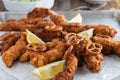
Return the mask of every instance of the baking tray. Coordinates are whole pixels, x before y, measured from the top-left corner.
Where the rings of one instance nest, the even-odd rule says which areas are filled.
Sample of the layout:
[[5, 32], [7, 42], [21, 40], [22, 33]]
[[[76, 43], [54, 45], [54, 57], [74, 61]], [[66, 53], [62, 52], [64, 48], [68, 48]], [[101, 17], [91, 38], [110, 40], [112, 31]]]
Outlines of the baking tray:
[[[84, 26], [86, 24], [104, 24], [109, 25], [116, 29], [118, 31], [117, 38], [118, 40], [120, 33], [120, 11], [60, 11], [60, 12], [58, 11], [57, 13], [61, 13], [65, 15], [67, 19], [68, 20], [72, 19], [72, 16], [73, 18], [76, 14], [81, 13], [81, 14], [83, 18], [83, 22]], [[107, 75], [108, 76], [103, 76], [103, 74], [101, 73], [92, 73], [88, 71], [87, 70], [87, 74], [86, 71], [83, 71], [87, 68], [85, 67], [81, 68], [83, 69], [78, 69], [76, 74], [74, 80], [117, 80], [117, 79], [116, 76], [117, 78], [120, 74], [120, 69], [118, 73], [115, 74], [118, 74], [113, 77], [109, 77], [110, 76], [112, 76], [112, 70], [111, 70], [107, 72], [111, 72], [111, 74]], [[19, 19], [25, 17], [26, 17], [27, 12], [0, 12], [0, 21], [2, 22], [9, 19]], [[17, 76], [17, 78], [12, 75], [6, 71], [8, 70], [7, 67], [5, 71], [4, 69], [0, 67], [0, 79], [5, 80], [21, 80], [23, 79], [19, 79]], [[26, 78], [26, 80], [38, 80], [37, 78], [33, 77], [31, 78]], [[117, 58], [117, 62], [120, 62], [120, 59], [118, 57], [114, 56], [114, 58]], [[89, 78], [88, 79], [84, 79], [84, 77], [82, 77], [82, 76], [86, 75], [84, 76]], [[97, 77], [93, 79], [93, 76], [97, 76]], [[79, 78], [79, 74], [81, 77], [82, 78]], [[108, 77], [108, 78], [107, 79], [103, 77]], [[22, 65], [25, 65], [23, 64], [19, 63]], [[3, 76], [6, 78], [1, 77]], [[24, 75], [23, 80], [25, 77]], [[88, 77], [91, 76], [91, 78]], [[12, 70], [14, 67], [13, 65], [13, 67]], [[0, 33], [1, 35], [1, 31]], [[115, 77], [116, 79], [114, 79]], [[114, 68], [114, 65], [113, 66]], [[79, 72], [80, 71], [82, 72]], [[102, 79], [101, 77], [102, 76]]]

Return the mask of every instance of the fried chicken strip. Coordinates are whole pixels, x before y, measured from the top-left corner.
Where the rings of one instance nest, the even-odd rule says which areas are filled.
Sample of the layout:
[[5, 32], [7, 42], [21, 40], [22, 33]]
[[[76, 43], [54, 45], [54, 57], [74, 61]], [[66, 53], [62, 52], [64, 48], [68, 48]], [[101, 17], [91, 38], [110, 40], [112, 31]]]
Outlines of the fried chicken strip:
[[67, 24], [67, 22], [65, 16], [61, 14], [54, 14], [54, 13], [50, 15], [50, 19], [57, 25], [59, 26], [63, 26]]
[[85, 30], [84, 26], [79, 23], [67, 23], [67, 24], [63, 26], [63, 30], [67, 31], [68, 32], [72, 32], [70, 33], [74, 32], [72, 33], [77, 33]]
[[39, 17], [44, 18], [50, 15], [51, 14], [51, 10], [46, 8], [36, 8], [38, 7], [35, 8], [30, 12], [27, 14], [27, 17], [30, 18], [35, 18]]
[[118, 56], [120, 56], [120, 41], [113, 41], [112, 48], [113, 46], [113, 48], [112, 52]]
[[102, 45], [101, 45], [97, 43], [90, 43], [92, 44], [88, 44], [86, 47], [86, 51], [83, 55], [83, 57], [87, 66], [88, 69], [93, 72], [97, 72], [100, 71], [101, 67], [101, 63], [103, 59], [103, 56], [101, 52], [102, 48]]
[[95, 36], [94, 36], [91, 38], [93, 42], [95, 42], [101, 44], [103, 46], [102, 53], [106, 55], [111, 54], [112, 50], [113, 46], [112, 48], [113, 42], [113, 40], [110, 36], [98, 34]]
[[15, 45], [11, 47], [6, 51], [3, 53], [2, 58], [3, 62], [5, 63], [7, 67], [11, 67], [16, 59], [23, 53], [25, 52], [27, 43], [26, 41], [26, 37], [25, 33], [21, 33], [20, 38], [21, 39], [17, 39], [19, 40], [15, 43]]
[[30, 63], [35, 66], [38, 67], [42, 66], [49, 63], [62, 59], [63, 56], [65, 52], [67, 47], [66, 46], [65, 42], [63, 41], [58, 41], [58, 44], [55, 44], [57, 45], [53, 48], [44, 52], [42, 52], [42, 55], [36, 54], [31, 54], [30, 57]]
[[85, 25], [87, 26], [83, 26], [87, 29], [94, 28], [94, 32], [93, 33], [94, 35], [98, 34], [107, 35], [111, 37], [114, 37], [117, 32], [117, 31], [110, 26], [106, 25]]
[[68, 59], [66, 63], [66, 67], [65, 67], [64, 71], [61, 72], [56, 75], [53, 79], [54, 80], [73, 80], [74, 76], [75, 73], [77, 68], [78, 62], [78, 61], [77, 57], [73, 54], [71, 54]]
[[3, 42], [0, 44], [2, 49], [1, 50], [1, 54], [15, 44], [15, 43], [19, 38], [20, 34], [19, 36], [19, 33], [14, 32], [10, 32], [6, 34], [5, 34], [1, 36], [0, 35], [0, 40]]
[[8, 32], [10, 33], [6, 33], [0, 36], [0, 41], [3, 41], [14, 35], [15, 32]]
[[45, 22], [41, 22], [36, 25], [32, 28], [29, 30], [31, 31], [38, 36], [43, 40], [46, 42], [50, 41], [56, 38], [61, 38], [62, 36], [62, 27], [61, 26], [57, 26], [52, 23], [48, 21], [43, 21]]
[[39, 21], [40, 22], [44, 20], [41, 18], [23, 18], [19, 20], [8, 20], [4, 22], [1, 24], [0, 25], [0, 30], [5, 31], [25, 31], [25, 30], [30, 28], [34, 26], [32, 25], [36, 25]]
[[103, 46], [102, 53], [106, 55], [106, 54], [110, 54], [113, 53], [119, 56], [120, 56], [120, 47], [119, 49], [120, 45], [120, 41], [116, 41], [111, 38], [111, 37], [104, 35], [99, 34], [97, 35], [92, 37], [92, 41], [98, 43], [99, 43]]
[[22, 18], [19, 20], [17, 21], [21, 21], [25, 23], [25, 24], [34, 25], [35, 25], [39, 22], [44, 21], [44, 19], [39, 17], [40, 18]]
[[40, 54], [47, 49], [46, 45], [45, 44], [35, 43], [31, 43], [27, 45], [26, 48], [26, 52], [22, 54], [19, 58], [20, 63], [21, 62], [25, 62], [30, 60], [30, 55], [33, 54]]

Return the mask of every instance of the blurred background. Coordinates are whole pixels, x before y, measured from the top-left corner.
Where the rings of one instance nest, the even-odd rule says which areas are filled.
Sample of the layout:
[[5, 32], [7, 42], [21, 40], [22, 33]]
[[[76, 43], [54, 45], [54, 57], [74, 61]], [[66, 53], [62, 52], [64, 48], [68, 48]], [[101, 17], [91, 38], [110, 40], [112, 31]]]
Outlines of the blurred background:
[[[55, 0], [55, 1], [52, 7], [53, 10], [60, 10], [58, 11], [63, 10], [61, 11], [65, 10], [67, 11], [70, 10], [114, 10], [119, 9], [119, 6], [120, 0]], [[0, 0], [0, 11], [7, 11], [4, 5], [2, 0]], [[36, 0], [39, 1], [46, 1], [47, 3], [47, 0]], [[104, 2], [101, 2], [102, 1]]]
[[[114, 10], [112, 9], [118, 9], [119, 8], [118, 4], [118, 0], [61, 0], [56, 0], [55, 3], [54, 7], [52, 8], [55, 10], [59, 10], [57, 9], [62, 10], [80, 10], [78, 9], [87, 10], [85, 9], [90, 10], [112, 10], [110, 9]], [[102, 1], [106, 1], [107, 2], [99, 3]], [[97, 1], [96, 4], [94, 1]], [[92, 4], [92, 1], [94, 2]], [[91, 1], [91, 4], [90, 2], [90, 1]]]

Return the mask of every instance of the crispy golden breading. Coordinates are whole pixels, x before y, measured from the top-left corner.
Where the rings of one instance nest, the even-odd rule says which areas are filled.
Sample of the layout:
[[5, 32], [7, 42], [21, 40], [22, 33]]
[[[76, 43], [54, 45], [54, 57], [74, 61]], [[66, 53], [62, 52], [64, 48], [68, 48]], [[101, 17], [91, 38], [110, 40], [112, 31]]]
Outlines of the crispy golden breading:
[[35, 25], [39, 22], [44, 21], [44, 19], [42, 18], [22, 18], [19, 20], [17, 21], [21, 21], [25, 23], [26, 24], [30, 24], [28, 25], [32, 24], [30, 25]]
[[62, 59], [66, 59], [64, 60], [68, 59], [71, 54], [73, 50], [73, 46], [72, 46], [68, 47], [68, 48], [65, 53]]
[[117, 55], [120, 56], [120, 41], [114, 41], [112, 45], [113, 49], [112, 52]]
[[64, 39], [66, 42], [66, 44], [71, 46], [72, 45], [73, 46], [78, 44], [83, 40], [85, 39], [81, 36], [76, 35], [78, 34], [73, 33], [69, 33], [65, 35]]
[[52, 40], [57, 38], [61, 39], [63, 35], [62, 36], [62, 31], [52, 31], [44, 29], [39, 30], [41, 29], [37, 29], [36, 31], [34, 30], [35, 31], [31, 31], [43, 40], [43, 41], [48, 42], [52, 41]]
[[77, 33], [82, 31], [85, 30], [84, 26], [82, 24], [76, 23], [67, 23], [67, 24], [63, 26], [63, 30], [64, 30], [68, 32], [72, 32]]
[[103, 46], [102, 53], [106, 55], [111, 54], [112, 50], [113, 46], [112, 48], [113, 42], [113, 41], [111, 37], [110, 36], [98, 34], [99, 35], [94, 36], [91, 38], [93, 42], [95, 42], [101, 44]]
[[44, 20], [39, 22], [35, 25], [35, 28], [39, 28], [49, 26], [55, 26], [55, 23], [51, 22], [53, 21], [48, 20]]
[[35, 66], [38, 67], [42, 66], [49, 63], [62, 59], [63, 56], [65, 52], [67, 47], [66, 46], [65, 42], [63, 41], [58, 41], [58, 45], [57, 43], [56, 46], [53, 48], [44, 52], [41, 53], [43, 54], [30, 54], [30, 63]]
[[18, 34], [20, 33], [10, 32], [6, 34], [5, 34], [2, 36], [0, 36], [0, 41], [2, 41], [1, 45], [0, 43], [1, 49], [1, 54], [15, 44], [17, 40], [18, 40], [20, 35]]
[[51, 10], [46, 8], [34, 8], [32, 11], [27, 14], [27, 17], [30, 18], [35, 18], [39, 17], [44, 18], [50, 15], [51, 14]]
[[103, 60], [103, 56], [101, 52], [102, 48], [102, 45], [97, 43], [90, 43], [92, 44], [88, 44], [86, 47], [86, 51], [83, 55], [83, 57], [84, 59], [88, 69], [93, 72], [99, 72], [101, 68], [101, 63]]
[[114, 37], [117, 32], [115, 29], [110, 26], [106, 25], [85, 25], [87, 26], [83, 26], [87, 29], [94, 28], [94, 32], [93, 33], [94, 35], [98, 34], [107, 35], [113, 37]]
[[12, 32], [6, 33], [0, 36], [0, 41], [3, 41], [7, 39], [15, 34], [16, 34], [13, 30]]
[[36, 43], [31, 43], [27, 45], [26, 48], [26, 52], [24, 53], [19, 57], [19, 61], [21, 62], [25, 62], [29, 60], [30, 60], [30, 55], [33, 54], [40, 54], [44, 51], [46, 51], [47, 47], [46, 48], [46, 44]]
[[64, 70], [56, 75], [53, 79], [54, 80], [73, 80], [74, 76], [75, 73], [77, 68], [78, 62], [78, 60], [76, 56], [73, 55], [75, 54], [71, 54], [67, 60], [66, 65]]
[[18, 40], [15, 44], [15, 45], [11, 47], [3, 53], [2, 58], [3, 62], [5, 63], [7, 67], [11, 67], [16, 59], [24, 52], [25, 52], [27, 43], [26, 40], [26, 35], [23, 33], [22, 32], [19, 40], [18, 38]]
[[51, 13], [50, 18], [55, 24], [59, 26], [63, 26], [67, 24], [67, 22], [65, 16], [61, 14], [52, 14]]
[[[21, 55], [18, 59], [20, 62], [25, 62], [30, 60], [30, 54], [34, 51], [27, 50], [22, 54]], [[36, 52], [35, 51], [35, 53], [36, 53]]]
[[80, 58], [83, 53], [85, 53], [87, 44], [91, 44], [93, 42], [89, 39], [83, 38], [85, 39], [81, 40], [79, 44], [74, 45], [74, 47], [73, 51], [78, 58]]
[[12, 30], [16, 31], [20, 30], [25, 24], [25, 23], [21, 21], [17, 22], [19, 21], [7, 21], [9, 22], [5, 22], [1, 24], [0, 25], [0, 30], [5, 31], [14, 31]]
[[46, 44], [38, 43], [29, 43], [26, 48], [28, 49], [26, 50], [31, 50], [35, 52], [37, 52], [46, 51], [47, 47], [46, 48]]
[[88, 69], [93, 72], [99, 72], [101, 69], [101, 62], [103, 59], [103, 55], [101, 54], [94, 56], [88, 56], [84, 57], [84, 59], [86, 63]]
[[32, 26], [33, 28], [35, 24], [36, 25], [39, 21], [40, 22], [45, 20], [42, 18], [23, 18], [19, 20], [8, 20], [4, 22], [1, 24], [0, 25], [0, 30], [9, 31], [26, 31], [24, 30], [31, 28]]
[[46, 46], [49, 50], [52, 49], [53, 49], [57, 46], [55, 45], [59, 45], [60, 39], [54, 39], [50, 42], [46, 42]]

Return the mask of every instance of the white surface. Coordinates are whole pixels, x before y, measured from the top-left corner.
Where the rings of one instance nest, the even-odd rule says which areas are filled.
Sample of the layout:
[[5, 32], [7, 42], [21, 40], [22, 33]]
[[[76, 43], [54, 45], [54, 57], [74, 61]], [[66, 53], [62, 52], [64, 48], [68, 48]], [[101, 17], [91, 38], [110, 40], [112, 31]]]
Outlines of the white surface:
[[53, 7], [54, 3], [54, 0], [49, 0], [45, 1], [47, 0], [42, 0], [31, 2], [20, 2], [5, 0], [3, 0], [3, 2], [5, 6], [5, 7], [7, 10], [13, 12], [11, 11], [16, 12], [27, 12], [32, 10], [36, 7], [42, 7], [49, 8]]
[[[75, 75], [74, 80], [120, 80], [119, 78], [117, 79], [113, 79], [116, 78], [118, 76], [120, 76], [120, 57], [114, 56], [116, 55], [110, 55], [112, 56], [107, 56], [105, 57], [103, 62], [102, 64], [102, 68], [100, 72], [98, 73], [93, 73], [89, 71], [86, 67], [85, 65], [83, 68], [77, 70], [76, 74]], [[38, 78], [33, 75], [32, 76], [32, 71], [34, 68], [31, 64], [27, 63], [21, 63], [17, 62], [12, 66], [14, 67], [9, 68], [8, 69], [2, 61], [0, 56], [0, 80], [19, 80], [17, 79], [22, 80], [39, 80]], [[81, 14], [83, 17], [83, 24], [104, 24], [109, 25], [115, 28], [118, 32], [118, 36], [119, 36], [120, 31], [120, 27], [119, 22], [117, 19], [119, 14], [117, 11], [117, 13], [111, 12], [104, 12], [100, 11], [102, 12], [97, 11], [99, 12], [95, 11], [97, 12], [81, 12]], [[65, 13], [62, 13], [66, 15], [67, 19], [70, 19], [78, 13], [79, 12], [63, 12]], [[7, 16], [6, 19], [13, 18], [17, 18], [18, 20], [18, 15], [20, 18], [20, 16], [24, 17], [22, 15], [14, 13], [9, 13], [11, 14], [5, 15]], [[119, 37], [116, 38], [119, 39], [120, 39]], [[7, 73], [9, 74], [6, 74]], [[4, 75], [5, 74], [7, 75]], [[6, 77], [3, 77], [4, 76]]]

